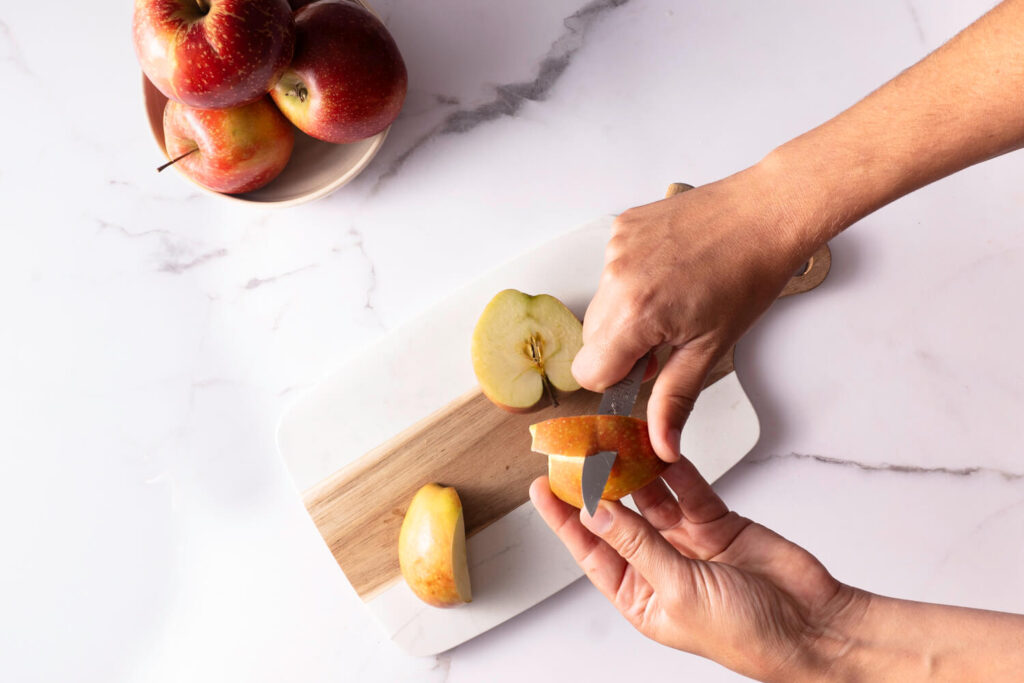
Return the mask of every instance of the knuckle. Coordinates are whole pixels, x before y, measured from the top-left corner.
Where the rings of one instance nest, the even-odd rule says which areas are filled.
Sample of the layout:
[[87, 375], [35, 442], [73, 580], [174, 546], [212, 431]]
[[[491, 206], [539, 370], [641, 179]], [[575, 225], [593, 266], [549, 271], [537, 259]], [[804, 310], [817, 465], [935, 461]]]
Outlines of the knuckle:
[[613, 542], [616, 549], [621, 556], [628, 562], [632, 564], [643, 555], [645, 547], [645, 539], [640, 529], [627, 527], [619, 530], [616, 534]]
[[619, 258], [625, 254], [627, 250], [627, 243], [621, 233], [617, 233], [612, 235], [607, 244], [605, 249], [606, 261], [613, 261]]
[[612, 232], [613, 236], [621, 234], [628, 231], [633, 223], [636, 215], [636, 210], [634, 207], [623, 212], [614, 218], [612, 222]]
[[624, 255], [620, 254], [615, 255], [609, 254], [610, 258], [607, 260], [602, 273], [602, 280], [609, 284], [620, 282], [626, 279], [631, 269], [629, 261]]

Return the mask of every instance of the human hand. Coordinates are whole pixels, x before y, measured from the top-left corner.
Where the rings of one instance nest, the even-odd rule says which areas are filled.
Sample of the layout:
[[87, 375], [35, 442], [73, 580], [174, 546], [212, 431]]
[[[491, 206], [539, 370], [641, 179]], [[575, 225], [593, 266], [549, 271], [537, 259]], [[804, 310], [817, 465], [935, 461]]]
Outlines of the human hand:
[[766, 174], [755, 168], [715, 183], [651, 204], [628, 210], [615, 220], [600, 284], [584, 318], [583, 345], [574, 362], [573, 373], [582, 386], [600, 392], [621, 379], [645, 352], [666, 345], [673, 349], [652, 390], [647, 410], [652, 443], [660, 457], [668, 462], [679, 458], [679, 438], [684, 424], [713, 365], [774, 300], [794, 272], [818, 246], [796, 236], [793, 203], [780, 200]]
[[763, 680], [797, 681], [812, 671], [816, 675], [828, 668], [827, 656], [830, 646], [841, 652], [842, 644], [822, 645], [836, 633], [849, 633], [866, 608], [867, 594], [838, 582], [811, 554], [768, 529], [730, 511], [688, 460], [682, 459], [670, 466], [659, 479], [632, 494], [641, 516], [617, 502], [602, 501], [594, 519], [552, 495], [546, 476], [532, 483], [529, 494], [539, 514], [564, 543], [589, 579], [638, 631], [662, 644], [710, 658], [742, 674]]

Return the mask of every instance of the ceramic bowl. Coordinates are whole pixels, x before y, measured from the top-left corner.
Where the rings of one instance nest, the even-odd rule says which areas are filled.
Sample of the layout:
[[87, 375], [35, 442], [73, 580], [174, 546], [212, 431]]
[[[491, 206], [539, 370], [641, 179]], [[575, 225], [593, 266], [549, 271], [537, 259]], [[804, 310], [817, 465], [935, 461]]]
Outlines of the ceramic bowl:
[[[291, 158], [282, 173], [264, 187], [244, 194], [232, 195], [215, 192], [201, 187], [205, 192], [234, 201], [247, 203], [280, 206], [294, 205], [326, 196], [352, 180], [366, 167], [379, 150], [390, 128], [374, 136], [354, 143], [336, 144], [320, 141], [294, 128], [295, 144]], [[166, 158], [165, 138], [163, 128], [163, 112], [167, 99], [143, 74], [142, 79], [144, 104], [151, 129], [162, 156]], [[154, 156], [154, 168], [162, 161]]]

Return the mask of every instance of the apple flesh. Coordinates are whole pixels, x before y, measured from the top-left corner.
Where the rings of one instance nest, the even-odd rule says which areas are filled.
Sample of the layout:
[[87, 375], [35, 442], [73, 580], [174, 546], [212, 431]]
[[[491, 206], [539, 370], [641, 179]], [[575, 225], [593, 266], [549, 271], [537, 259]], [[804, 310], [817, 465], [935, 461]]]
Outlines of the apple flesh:
[[428, 604], [438, 607], [452, 607], [472, 600], [466, 552], [466, 536], [461, 502], [455, 489], [431, 483], [424, 486], [414, 495], [401, 526], [398, 551], [401, 572], [406, 582], [415, 595]]
[[170, 160], [185, 155], [174, 164], [187, 176], [202, 186], [218, 192], [236, 194], [257, 189], [267, 184], [281, 172], [289, 160], [294, 144], [293, 129], [267, 97], [237, 108], [217, 110], [196, 109], [172, 100], [166, 103], [163, 121], [166, 151]]
[[305, 6], [295, 12], [296, 42], [294, 59], [270, 93], [276, 104], [295, 126], [312, 137], [335, 143], [348, 143], [373, 136], [390, 126], [399, 113], [407, 91], [407, 74], [405, 65], [397, 46], [385, 27], [371, 12], [356, 3], [343, 0], [322, 0]]
[[545, 294], [531, 296], [514, 289], [500, 291], [486, 306], [475, 327], [471, 342], [473, 368], [483, 393], [496, 405], [512, 412], [524, 412], [538, 405], [547, 392], [553, 403], [555, 391], [569, 393], [581, 388], [571, 373], [572, 362], [582, 345], [582, 325], [569, 309], [556, 298]]
[[257, 100], [265, 95], [277, 81], [292, 57], [294, 45], [294, 28], [291, 10], [287, 0], [135, 0], [133, 19], [133, 41], [142, 70], [158, 89], [169, 98], [201, 109], [231, 108]]
[[578, 508], [583, 508], [581, 484], [584, 459], [601, 451], [617, 451], [617, 456], [601, 498], [607, 500], [618, 500], [656, 479], [668, 465], [655, 454], [650, 441], [647, 422], [627, 416], [598, 415], [553, 418], [529, 427], [533, 438], [532, 451], [548, 455], [548, 477], [551, 490], [558, 498]]

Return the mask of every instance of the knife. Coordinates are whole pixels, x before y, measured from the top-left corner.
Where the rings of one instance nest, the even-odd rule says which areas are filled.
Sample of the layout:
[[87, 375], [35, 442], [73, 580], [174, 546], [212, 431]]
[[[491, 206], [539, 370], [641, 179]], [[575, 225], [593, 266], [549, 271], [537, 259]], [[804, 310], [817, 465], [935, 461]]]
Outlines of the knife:
[[[639, 359], [624, 379], [608, 388], [603, 395], [598, 411], [598, 415], [629, 415], [635, 405], [646, 368], [651, 354], [648, 352]], [[617, 455], [616, 451], [602, 451], [585, 458], [581, 480], [582, 496], [587, 512], [592, 516], [596, 511]]]

